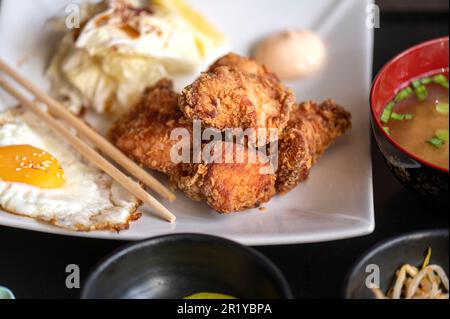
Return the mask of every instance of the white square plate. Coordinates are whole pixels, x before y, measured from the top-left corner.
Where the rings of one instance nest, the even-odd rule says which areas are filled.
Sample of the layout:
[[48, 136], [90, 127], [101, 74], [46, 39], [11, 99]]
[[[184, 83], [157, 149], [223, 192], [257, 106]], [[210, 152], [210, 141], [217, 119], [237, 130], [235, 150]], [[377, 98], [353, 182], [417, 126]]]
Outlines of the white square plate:
[[[314, 30], [323, 38], [328, 48], [328, 60], [322, 71], [306, 79], [286, 83], [297, 92], [298, 100], [323, 100], [330, 97], [346, 107], [353, 115], [353, 130], [337, 142], [314, 167], [309, 181], [301, 185], [288, 195], [275, 198], [267, 204], [265, 213], [255, 210], [224, 217], [212, 211], [204, 203], [194, 203], [180, 193], [175, 203], [162, 202], [179, 217], [177, 223], [172, 225], [144, 213], [142, 219], [132, 224], [130, 229], [119, 234], [105, 232], [77, 233], [58, 229], [30, 219], [11, 215], [0, 211], [0, 225], [59, 234], [108, 239], [135, 240], [163, 234], [188, 232], [213, 234], [235, 240], [248, 245], [265, 245], [320, 242], [360, 236], [371, 233], [374, 228], [374, 221], [368, 97], [371, 79], [373, 31], [366, 27], [366, 8], [371, 0], [278, 0], [230, 0], [224, 1], [192, 0], [193, 6], [203, 13], [229, 37], [232, 51], [248, 55], [255, 42], [271, 32], [288, 28], [305, 28]], [[48, 83], [43, 74], [48, 58], [54, 50], [58, 37], [45, 26], [45, 21], [50, 17], [64, 12], [65, 5], [74, 1], [66, 0], [32, 0], [25, 1], [3, 0], [0, 15], [0, 56], [16, 68], [29, 79], [47, 89]], [[0, 93], [0, 109], [13, 105], [11, 99]]]

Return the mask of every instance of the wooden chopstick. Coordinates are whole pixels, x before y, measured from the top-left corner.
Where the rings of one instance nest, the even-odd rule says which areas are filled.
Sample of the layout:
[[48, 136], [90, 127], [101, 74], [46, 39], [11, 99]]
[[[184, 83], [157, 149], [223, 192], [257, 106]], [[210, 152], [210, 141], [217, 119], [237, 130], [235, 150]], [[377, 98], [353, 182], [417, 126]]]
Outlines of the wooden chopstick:
[[175, 195], [168, 189], [146, 171], [130, 159], [102, 136], [93, 130], [81, 120], [67, 110], [64, 106], [26, 79], [21, 75], [0, 59], [0, 70], [4, 72], [34, 95], [36, 99], [46, 105], [50, 113], [54, 116], [63, 120], [75, 129], [79, 134], [92, 143], [102, 152], [113, 160], [133, 176], [150, 188], [168, 200], [173, 201], [176, 199]]
[[100, 169], [106, 173], [122, 186], [148, 205], [154, 210], [154, 214], [170, 222], [175, 222], [176, 218], [175, 216], [153, 197], [144, 190], [140, 185], [129, 178], [87, 144], [75, 135], [60, 122], [54, 118], [46, 111], [42, 109], [34, 102], [29, 100], [19, 92], [11, 85], [0, 76], [0, 86], [2, 87], [13, 96], [26, 108], [31, 111], [47, 123], [53, 130], [59, 134], [66, 140], [86, 159], [94, 164]]

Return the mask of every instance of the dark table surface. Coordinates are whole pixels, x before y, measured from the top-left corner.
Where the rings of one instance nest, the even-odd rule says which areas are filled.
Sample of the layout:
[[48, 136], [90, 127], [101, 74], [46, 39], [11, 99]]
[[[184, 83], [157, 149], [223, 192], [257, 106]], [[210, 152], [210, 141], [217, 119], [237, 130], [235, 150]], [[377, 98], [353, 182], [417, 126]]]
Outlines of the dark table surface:
[[[338, 298], [342, 296], [343, 281], [347, 273], [357, 258], [373, 245], [385, 239], [402, 233], [425, 229], [440, 228], [448, 228], [448, 213], [436, 211], [425, 206], [418, 197], [405, 190], [390, 173], [379, 151], [373, 143], [373, 157], [374, 196], [376, 220], [376, 231], [369, 236], [347, 240], [316, 244], [267, 247], [255, 247], [272, 260], [286, 276], [296, 298]], [[68, 264], [76, 264], [80, 266], [82, 278], [85, 278], [98, 261], [125, 243], [121, 242], [64, 237], [0, 227], [0, 284], [7, 286], [15, 292], [18, 298], [77, 298], [80, 291], [67, 289], [65, 285], [65, 269]], [[448, 35], [448, 10], [443, 12], [413, 13], [382, 13], [381, 28], [376, 33], [374, 60], [374, 74], [393, 56], [414, 44], [436, 37]]]

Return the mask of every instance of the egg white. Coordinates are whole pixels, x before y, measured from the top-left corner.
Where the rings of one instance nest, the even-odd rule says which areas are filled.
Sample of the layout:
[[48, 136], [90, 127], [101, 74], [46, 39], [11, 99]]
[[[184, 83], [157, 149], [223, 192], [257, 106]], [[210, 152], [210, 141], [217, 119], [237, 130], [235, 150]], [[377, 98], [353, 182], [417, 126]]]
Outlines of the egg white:
[[18, 145], [25, 144], [34, 146], [47, 152], [57, 159], [62, 167], [66, 178], [66, 184], [60, 189], [44, 189], [26, 184], [4, 181], [0, 180], [0, 208], [11, 213], [34, 218], [64, 228], [79, 231], [107, 230], [118, 231], [128, 228], [130, 221], [137, 219], [141, 215], [135, 212], [139, 205], [139, 200], [115, 182], [110, 177], [87, 162], [68, 144], [57, 136], [32, 114], [19, 108], [0, 113], [0, 146]]

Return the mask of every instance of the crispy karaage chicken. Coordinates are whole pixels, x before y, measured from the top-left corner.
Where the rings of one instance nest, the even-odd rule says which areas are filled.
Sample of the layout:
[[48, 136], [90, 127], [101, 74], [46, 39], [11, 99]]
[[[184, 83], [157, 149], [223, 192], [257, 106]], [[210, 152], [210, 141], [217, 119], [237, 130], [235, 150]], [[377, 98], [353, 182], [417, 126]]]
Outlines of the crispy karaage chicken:
[[290, 191], [308, 178], [311, 169], [317, 160], [334, 141], [348, 130], [351, 126], [351, 114], [347, 112], [330, 99], [319, 105], [313, 102], [306, 102], [295, 106], [290, 114], [290, 119], [280, 141], [279, 150], [279, 160], [276, 186], [279, 193], [286, 193]]
[[261, 76], [272, 81], [279, 82], [279, 79], [276, 74], [269, 71], [266, 66], [259, 63], [253, 59], [243, 57], [233, 53], [229, 53], [216, 61], [210, 68], [208, 72], [213, 72], [217, 68], [226, 66], [242, 72], [247, 74]]
[[[166, 79], [146, 90], [141, 100], [131, 112], [116, 123], [111, 132], [111, 139], [120, 150], [143, 166], [164, 173], [169, 176], [172, 185], [185, 192], [191, 199], [199, 201], [204, 200], [218, 213], [230, 213], [256, 207], [268, 201], [277, 193], [286, 193], [308, 178], [310, 170], [318, 158], [334, 141], [351, 127], [351, 115], [330, 99], [319, 105], [313, 102], [295, 104], [295, 96], [280, 83], [277, 77], [263, 66], [252, 60], [229, 54], [219, 60], [205, 73], [180, 95], [174, 92], [172, 82]], [[264, 128], [274, 128], [279, 131], [277, 152], [268, 155], [278, 154], [278, 167], [276, 172], [268, 157], [261, 152], [253, 149], [248, 140], [242, 140], [242, 144], [234, 141], [221, 141], [214, 144], [202, 140], [200, 162], [193, 162], [193, 122], [196, 118], [202, 121], [202, 129], [214, 128], [219, 130], [219, 137], [224, 129], [231, 128], [253, 129]], [[180, 146], [179, 140], [170, 139], [175, 128], [186, 129], [190, 135], [186, 145], [191, 161], [186, 163], [175, 163], [171, 155], [175, 145]]]
[[172, 177], [172, 181], [191, 198], [194, 200], [206, 200], [209, 205], [215, 210], [220, 213], [229, 213], [236, 212], [251, 208], [255, 208], [268, 201], [276, 194], [275, 185], [276, 175], [275, 175], [268, 157], [255, 150], [252, 152], [246, 147], [242, 145], [228, 142], [217, 142], [213, 146], [209, 145], [211, 157], [216, 159], [212, 162], [205, 161], [201, 164], [191, 165], [183, 165], [183, 172], [180, 176]]
[[171, 132], [176, 128], [184, 128], [191, 130], [192, 126], [189, 122], [185, 121], [178, 107], [178, 95], [173, 90], [173, 85], [171, 81], [167, 80], [162, 80], [153, 87], [148, 88], [144, 93], [140, 101], [129, 114], [126, 115], [115, 124], [111, 131], [110, 136], [113, 143], [129, 157], [148, 168], [170, 175], [178, 173], [179, 165], [171, 161], [171, 149], [179, 141], [171, 140]]
[[287, 123], [289, 112], [295, 101], [295, 94], [286, 88], [273, 74], [267, 71], [264, 67], [249, 59], [241, 58], [235, 55], [231, 55], [220, 60], [207, 72], [203, 74], [192, 84], [184, 89], [179, 101], [180, 109], [189, 120], [201, 120], [203, 125], [223, 130], [232, 128], [253, 129], [256, 135], [260, 128], [266, 129], [266, 141], [271, 141], [275, 138], [270, 134], [270, 129], [274, 129], [280, 136]]
[[[267, 159], [261, 154], [256, 152], [254, 157], [249, 156], [248, 148], [234, 143], [226, 143], [232, 147], [230, 158], [231, 164], [202, 162], [204, 164], [184, 163], [173, 163], [171, 156], [171, 150], [178, 141], [171, 140], [171, 132], [176, 128], [187, 128], [192, 134], [192, 123], [186, 120], [177, 107], [177, 94], [173, 92], [171, 81], [163, 80], [153, 87], [147, 89], [138, 105], [127, 115], [122, 119], [118, 121], [111, 131], [111, 138], [115, 145], [128, 156], [145, 167], [164, 173], [169, 176], [172, 185], [183, 191], [191, 198], [195, 200], [205, 200], [212, 208], [221, 213], [229, 213], [255, 207], [269, 200], [274, 196], [276, 177]], [[224, 160], [228, 158], [223, 147]], [[252, 163], [251, 158], [256, 158]], [[191, 143], [187, 146], [191, 148]]]

